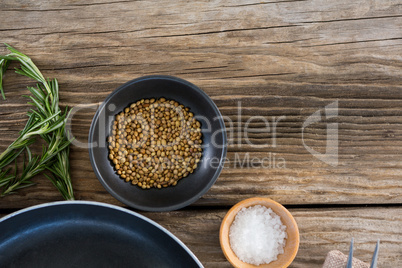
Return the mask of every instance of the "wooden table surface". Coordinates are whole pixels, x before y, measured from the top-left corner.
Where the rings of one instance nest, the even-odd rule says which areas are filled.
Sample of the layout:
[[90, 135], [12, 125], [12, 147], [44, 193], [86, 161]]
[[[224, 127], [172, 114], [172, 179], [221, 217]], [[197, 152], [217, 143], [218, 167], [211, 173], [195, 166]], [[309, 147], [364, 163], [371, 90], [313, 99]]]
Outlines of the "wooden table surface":
[[[301, 242], [299, 252], [291, 267], [321, 267], [328, 252], [334, 248], [347, 253], [351, 237], [355, 238], [355, 256], [369, 263], [377, 239], [382, 239], [378, 267], [400, 267], [402, 262], [402, 4], [400, 0], [350, 0], [328, 1], [324, 0], [236, 1], [140, 1], [76, 0], [56, 1], [3, 0], [0, 4], [0, 41], [10, 44], [33, 58], [46, 77], [58, 77], [62, 104], [79, 108], [73, 119], [73, 133], [78, 141], [85, 142], [96, 105], [122, 83], [144, 75], [159, 74], [178, 76], [199, 86], [211, 97], [227, 120], [229, 136], [228, 163], [214, 186], [196, 203], [178, 211], [159, 213], [140, 212], [168, 229], [189, 247], [206, 267], [231, 267], [220, 250], [218, 232], [222, 218], [232, 205], [246, 198], [258, 196], [269, 197], [287, 206], [299, 224]], [[27, 93], [26, 86], [32, 83], [10, 71], [5, 79], [6, 101], [0, 100], [0, 146], [1, 152], [15, 139], [25, 123], [28, 106], [22, 95]], [[71, 170], [76, 199], [99, 201], [123, 206], [106, 191], [95, 177], [85, 148], [71, 146]], [[36, 185], [0, 200], [0, 216], [32, 205], [61, 200], [61, 196], [45, 177], [35, 177]], [[338, 140], [338, 163], [325, 163], [310, 153], [307, 147], [325, 155], [327, 143], [335, 146]], [[273, 157], [278, 161], [269, 167], [253, 163], [253, 158]], [[325, 117], [325, 107], [330, 104], [337, 106], [337, 115]], [[318, 110], [321, 114], [321, 121], [307, 125], [306, 120]], [[5, 46], [0, 46], [0, 54], [6, 54]], [[270, 129], [262, 120], [268, 120]]]

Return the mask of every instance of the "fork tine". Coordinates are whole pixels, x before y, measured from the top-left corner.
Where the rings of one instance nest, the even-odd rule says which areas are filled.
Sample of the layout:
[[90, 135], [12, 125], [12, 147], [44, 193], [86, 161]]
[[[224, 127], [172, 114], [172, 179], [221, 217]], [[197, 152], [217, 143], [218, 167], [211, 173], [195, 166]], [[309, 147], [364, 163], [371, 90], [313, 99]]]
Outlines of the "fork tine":
[[354, 238], [352, 238], [350, 246], [349, 254], [348, 256], [346, 268], [352, 268], [353, 254], [353, 248], [354, 242]]
[[378, 257], [379, 247], [380, 240], [378, 239], [375, 249], [372, 259], [372, 261], [370, 267], [371, 268], [376, 268], [377, 266], [377, 261]]

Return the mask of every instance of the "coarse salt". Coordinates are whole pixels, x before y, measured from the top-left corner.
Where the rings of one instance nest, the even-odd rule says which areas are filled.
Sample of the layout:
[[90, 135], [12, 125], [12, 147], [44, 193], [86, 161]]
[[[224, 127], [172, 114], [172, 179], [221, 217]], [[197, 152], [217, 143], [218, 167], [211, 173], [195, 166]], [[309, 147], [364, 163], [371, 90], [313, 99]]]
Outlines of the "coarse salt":
[[267, 264], [276, 260], [279, 254], [283, 254], [287, 236], [286, 230], [286, 226], [282, 224], [279, 216], [272, 211], [272, 209], [260, 205], [256, 205], [246, 208], [242, 208], [237, 214], [230, 228], [229, 232], [230, 246], [238, 258], [242, 261], [253, 265]]

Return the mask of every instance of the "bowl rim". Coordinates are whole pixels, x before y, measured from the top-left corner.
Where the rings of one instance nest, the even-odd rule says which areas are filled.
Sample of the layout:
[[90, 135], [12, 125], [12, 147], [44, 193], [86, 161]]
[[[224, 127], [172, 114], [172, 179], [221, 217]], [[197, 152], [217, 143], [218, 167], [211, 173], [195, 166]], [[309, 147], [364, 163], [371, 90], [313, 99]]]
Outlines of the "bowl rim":
[[[283, 267], [288, 267], [292, 263], [296, 256], [299, 248], [300, 240], [300, 235], [297, 223], [292, 214], [281, 204], [267, 197], [253, 197], [251, 198], [245, 199], [237, 203], [231, 207], [222, 220], [219, 232], [219, 239], [221, 248], [224, 255], [229, 262], [235, 267], [241, 268], [230, 258], [227, 252], [228, 249], [232, 251], [234, 255], [238, 260], [242, 262], [234, 253], [230, 246], [229, 239], [227, 245], [224, 244], [224, 234], [226, 237], [226, 232], [225, 230], [229, 231], [231, 223], [228, 222], [228, 218], [234, 214], [234, 218], [238, 212], [235, 211], [242, 208], [246, 208], [251, 206], [258, 205], [262, 202], [269, 203], [273, 204], [279, 208], [287, 215], [291, 222], [294, 228], [295, 232], [296, 241], [296, 245], [291, 253], [290, 257]], [[260, 265], [259, 266], [247, 263], [248, 267], [264, 267], [264, 265]], [[265, 265], [268, 265], [275, 262], [270, 263]]]
[[88, 142], [90, 145], [94, 140], [94, 128], [100, 114], [111, 99], [121, 91], [132, 85], [142, 81], [158, 79], [165, 80], [169, 80], [183, 84], [205, 97], [210, 106], [219, 117], [219, 124], [221, 128], [222, 142], [223, 140], [222, 151], [220, 157], [219, 165], [209, 183], [196, 195], [180, 203], [174, 205], [153, 207], [137, 204], [121, 196], [108, 185], [103, 177], [100, 173], [97, 165], [94, 159], [94, 151], [92, 146], [88, 146], [90, 162], [96, 176], [104, 188], [115, 198], [119, 201], [133, 208], [145, 211], [156, 212], [171, 211], [183, 208], [193, 203], [203, 196], [213, 185], [221, 174], [226, 156], [227, 152], [227, 131], [220, 111], [212, 99], [202, 90], [197, 86], [183, 79], [177, 77], [166, 75], [149, 75], [145, 76], [142, 76], [129, 81], [121, 85], [111, 92], [99, 106], [92, 120], [89, 131]]

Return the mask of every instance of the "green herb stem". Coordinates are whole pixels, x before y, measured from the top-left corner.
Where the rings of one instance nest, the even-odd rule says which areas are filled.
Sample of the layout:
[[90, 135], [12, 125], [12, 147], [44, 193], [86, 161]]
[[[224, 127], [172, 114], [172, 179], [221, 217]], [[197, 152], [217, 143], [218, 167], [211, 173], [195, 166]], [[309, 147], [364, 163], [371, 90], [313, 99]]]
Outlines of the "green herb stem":
[[[37, 87], [27, 87], [33, 96], [27, 96], [30, 100], [29, 104], [36, 108], [28, 112], [28, 121], [18, 137], [4, 152], [0, 154], [0, 190], [2, 189], [0, 196], [10, 194], [20, 189], [33, 185], [32, 178], [43, 171], [48, 170], [52, 173], [52, 177], [47, 176], [56, 187], [65, 199], [74, 200], [73, 190], [69, 170], [69, 151], [68, 147], [71, 142], [64, 132], [68, 108], [64, 113], [60, 110], [59, 103], [59, 89], [57, 79], [46, 80], [40, 71], [30, 58], [10, 46], [6, 44], [11, 53], [4, 56], [0, 56], [0, 92], [5, 100], [5, 96], [2, 85], [4, 74], [10, 61], [20, 61], [20, 69], [16, 69], [16, 73], [29, 77], [38, 82]], [[40, 137], [45, 140], [48, 145], [44, 147], [41, 156], [32, 156], [29, 146], [35, 141], [35, 137]], [[15, 165], [14, 174], [10, 174], [12, 168], [3, 169], [14, 161], [24, 151], [27, 155], [24, 159], [24, 164], [21, 172], [17, 175], [17, 165]]]

